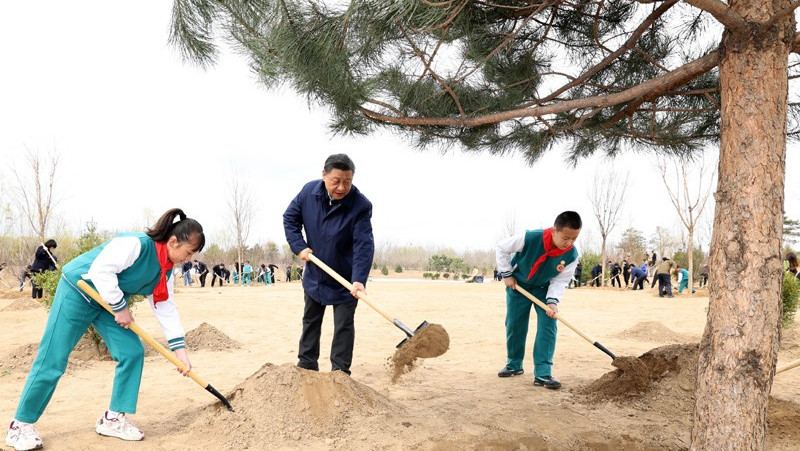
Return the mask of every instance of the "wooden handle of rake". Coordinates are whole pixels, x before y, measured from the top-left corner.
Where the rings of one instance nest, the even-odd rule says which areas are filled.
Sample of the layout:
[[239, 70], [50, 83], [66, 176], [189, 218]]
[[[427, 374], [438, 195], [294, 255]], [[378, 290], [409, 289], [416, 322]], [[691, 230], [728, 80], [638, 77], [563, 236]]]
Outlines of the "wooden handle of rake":
[[[170, 351], [154, 339], [134, 322], [129, 324], [129, 329], [138, 335], [144, 341], [166, 358], [178, 368], [185, 370], [185, 365]], [[228, 400], [215, 389], [192, 370], [187, 375], [199, 385], [214, 395], [229, 409], [227, 410], [234, 411]], [[115, 316], [115, 313], [108, 304], [104, 301], [96, 290], [83, 280], [79, 280], [76, 285], [87, 294], [101, 306], [111, 314]]]
[[[601, 344], [580, 330], [565, 319], [559, 314], [555, 312], [554, 318], [558, 320], [571, 329], [587, 341], [608, 355], [613, 359], [617, 359], [615, 355]], [[548, 312], [554, 312], [549, 306], [538, 299], [518, 284], [516, 284], [515, 289], [541, 308]]]
[[[323, 262], [316, 257], [313, 253], [308, 253], [308, 259], [321, 269], [340, 283], [347, 289], [352, 292], [354, 288], [352, 284]], [[361, 292], [357, 292], [358, 298], [366, 303], [389, 321], [394, 323], [395, 319], [390, 315], [376, 305], [366, 297], [366, 295]]]

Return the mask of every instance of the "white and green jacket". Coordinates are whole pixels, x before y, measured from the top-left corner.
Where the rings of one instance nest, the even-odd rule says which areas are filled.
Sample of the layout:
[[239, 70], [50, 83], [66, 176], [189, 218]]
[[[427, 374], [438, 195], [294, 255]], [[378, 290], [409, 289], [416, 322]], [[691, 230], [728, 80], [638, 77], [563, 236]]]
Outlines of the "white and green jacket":
[[156, 255], [155, 242], [144, 233], [122, 233], [92, 250], [78, 256], [63, 267], [63, 275], [74, 286], [80, 278], [91, 284], [116, 313], [126, 307], [131, 295], [145, 295], [163, 331], [172, 351], [185, 347], [185, 333], [180, 321], [174, 300], [174, 278], [171, 271], [167, 271], [167, 286], [169, 298], [154, 305], [152, 295], [161, 274], [161, 269]]

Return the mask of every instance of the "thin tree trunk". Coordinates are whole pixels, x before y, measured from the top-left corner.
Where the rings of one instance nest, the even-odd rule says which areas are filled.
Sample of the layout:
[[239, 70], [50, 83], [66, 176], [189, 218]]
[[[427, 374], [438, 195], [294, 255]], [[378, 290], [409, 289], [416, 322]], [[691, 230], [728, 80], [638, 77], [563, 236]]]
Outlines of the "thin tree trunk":
[[[764, 450], [766, 445], [766, 415], [779, 344], [782, 276], [781, 245], [786, 143], [787, 91], [787, 63], [790, 46], [791, 16], [765, 35], [750, 35], [737, 38], [726, 32], [722, 44], [724, 51], [720, 68], [721, 108], [721, 133], [718, 190], [709, 266], [710, 305], [707, 324], [700, 346], [694, 419], [691, 450]], [[787, 0], [768, 2], [747, 2], [731, 0], [731, 8], [749, 21], [763, 21], [775, 9], [790, 4]]]

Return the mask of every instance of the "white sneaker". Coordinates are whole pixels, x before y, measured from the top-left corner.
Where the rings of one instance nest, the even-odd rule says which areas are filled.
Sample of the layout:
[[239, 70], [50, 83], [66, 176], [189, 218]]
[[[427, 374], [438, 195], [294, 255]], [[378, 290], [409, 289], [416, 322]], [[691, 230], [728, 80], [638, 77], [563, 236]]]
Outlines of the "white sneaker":
[[128, 420], [124, 413], [114, 418], [108, 418], [109, 414], [107, 410], [97, 421], [96, 426], [96, 432], [101, 435], [118, 438], [129, 441], [139, 441], [143, 439], [144, 435], [132, 422]]
[[38, 432], [33, 424], [21, 422], [14, 420], [10, 424], [5, 442], [7, 446], [13, 447], [16, 451], [25, 451], [43, 448], [43, 443]]

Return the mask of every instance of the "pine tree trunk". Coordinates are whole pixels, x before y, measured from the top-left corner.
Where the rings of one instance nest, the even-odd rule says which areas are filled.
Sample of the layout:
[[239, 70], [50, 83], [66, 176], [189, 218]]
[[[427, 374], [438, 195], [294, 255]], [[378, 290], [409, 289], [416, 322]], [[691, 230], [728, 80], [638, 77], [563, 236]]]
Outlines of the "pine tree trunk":
[[[710, 305], [707, 324], [700, 346], [691, 450], [763, 450], [766, 446], [766, 415], [779, 344], [780, 332], [782, 267], [781, 247], [786, 141], [787, 93], [787, 65], [793, 20], [790, 16], [783, 23], [785, 28], [775, 27], [761, 35], [751, 34], [738, 39], [726, 31], [722, 47], [724, 52], [720, 66], [721, 110], [721, 139], [716, 207], [709, 265]], [[771, 2], [748, 2], [731, 0], [731, 8], [752, 23], [763, 21], [776, 9], [789, 4], [788, 0], [775, 0]]]

